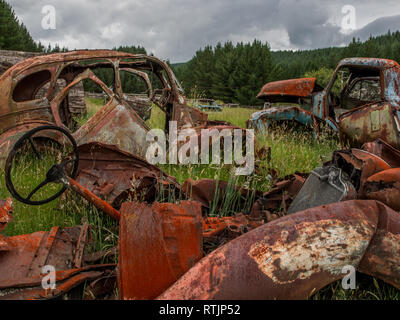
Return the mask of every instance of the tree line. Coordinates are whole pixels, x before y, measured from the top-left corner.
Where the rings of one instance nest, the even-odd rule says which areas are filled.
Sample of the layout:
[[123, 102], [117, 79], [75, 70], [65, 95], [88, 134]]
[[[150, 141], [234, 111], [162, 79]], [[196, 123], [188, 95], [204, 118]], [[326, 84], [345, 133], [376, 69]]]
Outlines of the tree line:
[[195, 55], [189, 62], [173, 66], [177, 77], [181, 82], [187, 95], [193, 97], [199, 96], [248, 105], [254, 105], [262, 103], [255, 98], [262, 86], [267, 82], [309, 76], [317, 76], [317, 80], [322, 79], [320, 84], [324, 86], [340, 60], [347, 57], [370, 57], [391, 59], [400, 62], [400, 31], [392, 32], [388, 31], [385, 35], [370, 38], [364, 42], [354, 38], [346, 47], [335, 47], [310, 50], [290, 51], [271, 51], [269, 45], [256, 40], [248, 44], [239, 43], [233, 46], [232, 42], [228, 42], [223, 45], [219, 43], [216, 47], [207, 46], [203, 49], [198, 50]]
[[[239, 103], [243, 105], [251, 105], [262, 104], [255, 97], [264, 84], [271, 81], [309, 76], [315, 76], [325, 85], [331, 73], [341, 59], [348, 57], [366, 57], [387, 58], [400, 62], [400, 31], [393, 32], [389, 31], [384, 35], [370, 38], [363, 42], [355, 38], [345, 47], [335, 47], [311, 50], [301, 50], [271, 51], [269, 44], [256, 40], [250, 43], [237, 43], [227, 42], [223, 44], [219, 43], [215, 47], [207, 46], [198, 50], [189, 62], [171, 65], [185, 90], [186, 95], [191, 98], [201, 97], [218, 99], [227, 102]], [[4, 0], [0, 0], [0, 49], [50, 53], [68, 51], [68, 48], [62, 48], [57, 45], [45, 47], [39, 42], [34, 41], [24, 24], [18, 20], [11, 6]], [[121, 74], [124, 92], [137, 93], [143, 92], [145, 87], [142, 81], [137, 77], [125, 73]], [[96, 73], [107, 85], [112, 86], [114, 76], [111, 70], [97, 70]], [[138, 46], [120, 46], [112, 49], [133, 53], [147, 53], [145, 48]], [[91, 82], [85, 82], [85, 89], [90, 91], [99, 92], [99, 88]]]
[[36, 43], [32, 38], [24, 24], [19, 22], [12, 8], [8, 3], [3, 0], [0, 0], [0, 49], [5, 50], [27, 51], [34, 52], [39, 52], [44, 50], [44, 47], [40, 43]]

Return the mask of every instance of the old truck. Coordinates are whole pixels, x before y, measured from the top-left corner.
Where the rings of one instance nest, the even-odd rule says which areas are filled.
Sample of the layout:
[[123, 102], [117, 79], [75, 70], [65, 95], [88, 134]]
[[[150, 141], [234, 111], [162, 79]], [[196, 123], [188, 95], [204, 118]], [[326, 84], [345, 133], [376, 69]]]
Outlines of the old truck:
[[312, 127], [318, 133], [321, 123], [325, 123], [335, 131], [339, 132], [342, 141], [348, 142], [353, 146], [359, 146], [366, 142], [373, 141], [380, 138], [396, 148], [400, 148], [400, 65], [393, 60], [372, 58], [346, 58], [340, 62], [327, 86], [323, 88], [316, 83], [316, 78], [307, 78], [286, 80], [267, 83], [256, 97], [265, 101], [266, 105], [273, 105], [269, 108], [252, 114], [248, 122], [248, 127], [263, 131], [267, 131], [270, 124], [285, 121], [294, 121], [303, 125]]

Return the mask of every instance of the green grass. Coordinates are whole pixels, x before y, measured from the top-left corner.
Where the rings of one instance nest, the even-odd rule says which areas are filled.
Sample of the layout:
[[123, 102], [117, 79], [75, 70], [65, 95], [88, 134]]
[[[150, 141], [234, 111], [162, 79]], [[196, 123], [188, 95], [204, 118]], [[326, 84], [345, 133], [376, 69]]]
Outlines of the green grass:
[[[271, 148], [271, 160], [265, 159], [258, 160], [262, 173], [238, 178], [232, 175], [233, 167], [228, 165], [192, 165], [188, 166], [170, 165], [159, 165], [167, 174], [175, 176], [180, 184], [189, 178], [194, 179], [210, 178], [229, 182], [229, 189], [223, 202], [221, 211], [217, 211], [214, 203], [210, 204], [212, 208], [210, 215], [229, 215], [237, 212], [238, 204], [238, 198], [234, 188], [236, 184], [252, 189], [267, 191], [271, 187], [271, 183], [268, 179], [268, 172], [269, 168], [276, 169], [281, 177], [297, 172], [308, 172], [330, 159], [332, 152], [340, 147], [336, 137], [327, 131], [322, 133], [318, 139], [314, 139], [313, 135], [306, 131], [294, 131], [287, 128], [275, 129], [272, 134], [256, 135], [260, 146], [266, 146]], [[118, 239], [118, 224], [103, 213], [98, 211], [90, 204], [76, 195], [68, 192], [61, 197], [48, 204], [40, 206], [33, 206], [25, 205], [15, 200], [14, 205], [13, 221], [5, 229], [4, 234], [9, 236], [33, 232], [41, 230], [48, 231], [53, 226], [69, 227], [86, 222], [93, 225], [94, 237], [94, 243], [88, 250], [102, 250], [115, 246]], [[400, 291], [382, 281], [357, 273], [357, 290], [342, 290], [340, 281], [335, 282], [315, 294], [311, 299], [400, 299]], [[13, 173], [17, 184], [27, 190], [32, 189], [40, 182], [48, 168], [55, 160], [50, 158], [38, 163], [29, 158], [19, 163], [19, 168]], [[238, 126], [245, 127], [245, 122], [255, 110], [240, 108], [225, 109], [221, 112], [209, 112], [209, 118], [228, 121]], [[152, 116], [147, 122], [151, 128], [162, 128], [165, 122], [165, 118], [162, 111], [155, 106], [152, 111]], [[103, 105], [102, 100], [96, 99], [87, 99], [88, 115], [78, 120], [81, 125]], [[0, 173], [0, 199], [10, 196], [5, 186], [4, 174]], [[252, 199], [251, 194], [246, 205], [249, 210]], [[37, 196], [45, 196], [47, 191]]]

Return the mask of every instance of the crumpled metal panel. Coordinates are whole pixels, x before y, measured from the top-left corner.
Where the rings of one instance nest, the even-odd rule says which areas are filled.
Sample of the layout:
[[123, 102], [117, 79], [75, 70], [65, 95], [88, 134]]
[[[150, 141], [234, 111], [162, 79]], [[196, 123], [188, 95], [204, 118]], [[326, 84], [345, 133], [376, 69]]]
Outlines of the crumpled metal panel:
[[[82, 266], [84, 250], [87, 239], [87, 235], [88, 225], [83, 225], [70, 228], [64, 228], [54, 227], [48, 232], [41, 231], [30, 234], [14, 236], [6, 239], [9, 250], [0, 253], [0, 299], [50, 299], [67, 292], [74, 287], [86, 280], [94, 279], [105, 275], [105, 273], [115, 268], [115, 265]], [[43, 278], [42, 267], [46, 265], [50, 265], [54, 267], [56, 271], [56, 290], [44, 290], [41, 286], [41, 282]]]
[[363, 197], [367, 199], [372, 199], [380, 201], [384, 203], [396, 211], [400, 211], [400, 168], [395, 168], [381, 171], [369, 177], [366, 182], [363, 190], [364, 192]]
[[105, 144], [118, 146], [122, 150], [138, 156], [145, 159], [145, 157], [148, 145], [146, 141], [146, 137], [147, 133], [150, 129], [134, 110], [130, 108], [120, 104], [116, 100], [112, 100], [109, 104], [101, 109], [80, 128], [73, 134], [79, 146], [85, 144], [92, 142], [99, 142]]
[[[205, 179], [195, 180], [189, 179], [184, 182], [182, 186], [182, 190], [186, 197], [199, 202], [206, 208], [210, 208], [211, 204], [215, 201], [214, 205], [218, 206], [219, 208], [226, 196], [228, 186], [228, 182], [220, 180], [209, 179]], [[242, 198], [242, 203], [246, 202], [248, 197], [252, 196], [253, 191], [248, 189], [237, 186], [235, 186], [235, 189]], [[262, 192], [258, 191], [254, 191], [255, 198], [262, 196]]]
[[197, 202], [183, 201], [179, 204], [163, 203], [155, 203], [151, 205], [141, 203], [125, 202], [121, 209], [119, 241], [119, 271], [118, 278], [119, 294], [121, 299], [154, 299], [177, 280], [198, 261], [203, 257], [202, 245], [202, 229], [201, 204]]
[[56, 288], [52, 290], [50, 289], [43, 289], [41, 283], [43, 276], [32, 277], [28, 279], [23, 283], [19, 283], [17, 287], [2, 289], [0, 287], [0, 300], [43, 300], [54, 299], [67, 293], [72, 289], [86, 281], [94, 281], [99, 279], [110, 278], [114, 277], [113, 272], [115, 268], [114, 264], [103, 265], [99, 265], [89, 266], [81, 268], [62, 271], [56, 271]]
[[340, 169], [334, 166], [327, 166], [314, 169], [291, 204], [287, 212], [289, 214], [315, 207], [328, 204], [346, 200], [355, 199], [357, 195], [357, 192], [346, 174]]
[[233, 216], [219, 217], [205, 217], [203, 220], [203, 237], [205, 241], [212, 241], [219, 237], [223, 236], [225, 240], [231, 240], [247, 232], [264, 224], [264, 219], [253, 219], [249, 216], [242, 213], [240, 213]]
[[286, 177], [280, 181], [275, 184], [271, 190], [263, 194], [263, 196], [255, 201], [252, 207], [251, 212], [251, 216], [254, 218], [259, 218], [267, 216], [272, 213], [273, 214], [282, 212], [283, 215], [287, 214], [287, 210], [294, 199], [304, 184], [308, 175], [300, 173], [296, 173]]
[[1, 235], [1, 233], [9, 222], [10, 222], [12, 218], [11, 214], [12, 210], [12, 202], [11, 198], [8, 198], [4, 201], [0, 201], [0, 252], [3, 251], [8, 251], [9, 247], [7, 242], [4, 236]]
[[340, 279], [344, 276], [343, 267], [349, 265], [353, 266], [360, 271], [381, 279], [400, 289], [400, 257], [399, 252], [400, 230], [400, 215], [386, 206], [376, 201], [351, 200], [310, 209], [286, 216], [257, 228], [219, 248], [204, 258], [161, 295], [157, 299], [204, 299], [221, 300], [250, 299], [305, 299], [332, 282]]
[[313, 127], [317, 133], [319, 128], [315, 116], [309, 111], [296, 106], [285, 106], [283, 107], [272, 107], [268, 109], [253, 113], [247, 123], [248, 128], [252, 128], [261, 132], [265, 132], [271, 124], [276, 121], [295, 121], [303, 125]]
[[362, 149], [375, 155], [379, 157], [387, 163], [392, 167], [400, 167], [400, 150], [394, 148], [390, 145], [384, 141], [380, 139], [377, 140], [373, 142], [369, 142], [363, 145]]
[[158, 194], [165, 192], [175, 192], [179, 193], [180, 185], [176, 182], [175, 178], [169, 176], [156, 166], [150, 164], [141, 158], [120, 150], [118, 147], [95, 142], [93, 143], [85, 144], [78, 147], [79, 155], [79, 162], [78, 173], [76, 181], [89, 190], [115, 207], [120, 207], [121, 203], [129, 197], [142, 201], [153, 202]]
[[341, 114], [339, 118], [339, 125], [340, 137], [343, 142], [349, 144], [354, 147], [360, 147], [365, 143], [381, 139], [396, 148], [400, 147], [399, 127], [400, 123], [396, 122], [395, 111], [397, 110], [387, 102], [383, 102], [381, 103], [371, 104], [356, 108], [348, 112]]
[[381, 158], [373, 154], [363, 150], [357, 149], [350, 149], [348, 150], [341, 150], [333, 152], [332, 160], [324, 165], [333, 165], [339, 168], [345, 172], [348, 176], [353, 185], [358, 193], [363, 193], [363, 186], [367, 179], [367, 178], [376, 173], [385, 170], [392, 168], [388, 163]]

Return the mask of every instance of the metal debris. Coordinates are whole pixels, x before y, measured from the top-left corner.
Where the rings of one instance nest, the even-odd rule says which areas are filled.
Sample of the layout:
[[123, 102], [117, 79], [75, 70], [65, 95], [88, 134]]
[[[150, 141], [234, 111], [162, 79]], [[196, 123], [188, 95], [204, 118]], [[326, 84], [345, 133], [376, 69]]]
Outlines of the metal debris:
[[292, 214], [263, 225], [215, 250], [199, 262], [157, 299], [188, 300], [193, 299], [210, 300], [267, 299], [306, 299], [323, 287], [344, 277], [343, 267], [350, 265], [362, 272], [384, 280], [400, 289], [399, 247], [400, 235], [400, 215], [386, 206], [376, 201], [352, 200], [310, 209]]
[[334, 166], [315, 168], [311, 173], [287, 211], [288, 214], [304, 210], [310, 208], [337, 202], [356, 198], [356, 191], [348, 177], [342, 170]]
[[[53, 227], [49, 232], [37, 232], [30, 234], [14, 236], [6, 238], [8, 249], [0, 254], [0, 299], [46, 299], [53, 298], [66, 293], [76, 286], [88, 280], [93, 280], [107, 275], [115, 268], [114, 264], [85, 266], [82, 263], [82, 259], [85, 245], [87, 241], [87, 225], [68, 228]], [[45, 265], [49, 265], [55, 268], [56, 289], [52, 290], [42, 288], [42, 282], [43, 278], [42, 269]]]
[[9, 247], [5, 237], [1, 235], [2, 232], [8, 223], [11, 221], [12, 217], [11, 215], [12, 211], [12, 202], [11, 198], [8, 198], [4, 201], [0, 201], [0, 252], [3, 251], [8, 251]]
[[78, 174], [76, 180], [78, 183], [109, 203], [116, 208], [120, 208], [121, 204], [129, 199], [139, 201], [153, 202], [157, 199], [167, 198], [169, 194], [176, 194], [177, 199], [180, 191], [180, 185], [176, 182], [175, 178], [169, 176], [156, 166], [150, 164], [146, 161], [138, 157], [123, 151], [117, 147], [95, 142], [78, 146], [79, 160]]
[[177, 280], [198, 261], [203, 257], [202, 245], [202, 221], [201, 204], [197, 202], [183, 201], [179, 205], [168, 203], [155, 203], [151, 205], [140, 203], [126, 202], [122, 205], [121, 212], [119, 243], [119, 273], [118, 278], [119, 294], [121, 299], [153, 299], [164, 291]]

